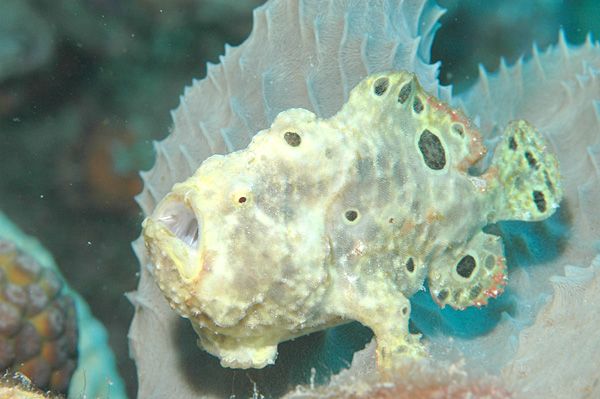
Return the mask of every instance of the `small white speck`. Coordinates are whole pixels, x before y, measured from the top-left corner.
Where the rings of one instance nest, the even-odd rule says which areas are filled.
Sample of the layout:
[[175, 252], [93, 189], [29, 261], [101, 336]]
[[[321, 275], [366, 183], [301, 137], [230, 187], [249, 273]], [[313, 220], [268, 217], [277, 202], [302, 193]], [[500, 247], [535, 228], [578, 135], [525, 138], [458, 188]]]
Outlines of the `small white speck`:
[[159, 12], [162, 13], [163, 13], [163, 9], [160, 9]]
[[43, 199], [44, 197], [43, 193], [42, 195], [41, 193], [40, 198]]
[[90, 246], [92, 245], [92, 242], [91, 241], [87, 241], [87, 245]]
[[11, 120], [16, 123], [22, 122], [21, 121], [21, 119], [19, 117], [15, 117]]

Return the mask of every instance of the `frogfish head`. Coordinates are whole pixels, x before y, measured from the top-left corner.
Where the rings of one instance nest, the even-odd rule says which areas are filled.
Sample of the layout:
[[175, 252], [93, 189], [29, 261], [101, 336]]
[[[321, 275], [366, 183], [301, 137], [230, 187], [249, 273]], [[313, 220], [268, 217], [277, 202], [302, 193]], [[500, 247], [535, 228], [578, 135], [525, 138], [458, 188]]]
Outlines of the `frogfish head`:
[[189, 179], [176, 185], [143, 223], [143, 236], [153, 264], [152, 273], [164, 295], [174, 309], [200, 327], [223, 328], [243, 322], [260, 323], [249, 314], [262, 311], [285, 316], [288, 312], [284, 309], [291, 303], [318, 304], [317, 293], [322, 292], [327, 280], [327, 265], [330, 260], [331, 249], [325, 231], [327, 201], [335, 192], [336, 171], [339, 162], [330, 144], [340, 140], [337, 130], [324, 131], [313, 113], [300, 109], [291, 109], [280, 114], [270, 128], [256, 134], [246, 149], [224, 155], [215, 155], [207, 159]]

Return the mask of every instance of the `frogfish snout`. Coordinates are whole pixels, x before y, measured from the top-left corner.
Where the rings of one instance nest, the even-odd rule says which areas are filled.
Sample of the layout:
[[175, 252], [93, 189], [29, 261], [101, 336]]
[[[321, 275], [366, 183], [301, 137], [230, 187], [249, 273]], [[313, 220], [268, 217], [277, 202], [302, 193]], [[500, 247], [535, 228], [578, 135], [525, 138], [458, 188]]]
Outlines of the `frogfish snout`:
[[178, 239], [192, 248], [197, 248], [201, 237], [201, 224], [202, 218], [193, 211], [191, 207], [181, 202], [175, 202], [167, 204], [156, 217], [156, 220], [164, 225]]
[[155, 274], [160, 273], [161, 269], [176, 270], [178, 275], [171, 276], [168, 280], [177, 278], [187, 282], [197, 279], [202, 268], [201, 251], [203, 219], [201, 212], [184, 199], [176, 195], [169, 195], [158, 206], [153, 214], [144, 221], [143, 229], [146, 245], [155, 263]]

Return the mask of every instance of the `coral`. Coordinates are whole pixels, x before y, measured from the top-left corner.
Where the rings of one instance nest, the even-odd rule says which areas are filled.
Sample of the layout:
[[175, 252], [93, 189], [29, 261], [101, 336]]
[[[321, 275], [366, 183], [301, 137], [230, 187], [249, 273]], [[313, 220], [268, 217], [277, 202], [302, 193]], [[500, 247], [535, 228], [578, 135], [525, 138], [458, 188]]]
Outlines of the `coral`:
[[41, 389], [64, 393], [68, 390], [69, 383], [76, 366], [78, 333], [73, 300], [62, 292], [62, 282], [53, 270], [44, 268], [33, 259], [20, 251], [10, 242], [0, 239], [0, 268], [2, 279], [0, 283], [0, 291], [2, 295], [0, 302], [0, 318], [2, 322], [0, 329], [0, 368], [22, 373], [30, 379], [35, 386]]
[[[67, 285], [54, 263], [50, 254], [36, 241], [23, 233], [0, 212], [0, 242], [10, 242], [3, 247], [6, 252], [0, 253], [0, 261], [7, 266], [10, 273], [4, 275], [7, 281], [18, 281], [22, 283], [31, 278], [28, 274], [36, 270], [49, 279], [41, 282], [42, 291], [50, 290], [54, 292], [62, 285], [62, 294], [74, 300], [79, 336], [77, 347], [78, 359], [78, 365], [72, 378], [69, 388], [69, 397], [79, 397], [83, 394], [89, 397], [118, 399], [125, 398], [123, 384], [116, 370], [113, 354], [107, 345], [107, 336], [103, 326], [92, 316], [87, 305], [80, 296]], [[31, 325], [35, 325], [41, 335], [47, 335], [53, 325], [51, 320], [41, 318], [37, 321], [34, 317]], [[47, 344], [41, 354], [50, 362], [54, 362], [54, 356], [60, 356], [60, 350], [53, 354]], [[41, 304], [42, 296], [35, 296], [39, 299], [27, 306], [28, 311], [35, 309], [32, 304]], [[23, 268], [11, 261], [25, 261], [27, 268], [20, 272]], [[17, 251], [27, 257], [16, 257]], [[56, 276], [58, 280], [49, 278], [48, 276]], [[35, 346], [27, 345], [28, 350]], [[67, 315], [65, 323], [70, 319]], [[51, 322], [46, 325], [45, 320]], [[6, 260], [11, 260], [7, 265]], [[31, 290], [35, 291], [32, 284]], [[35, 333], [30, 336], [35, 338]], [[56, 375], [59, 379], [63, 376]]]
[[64, 397], [60, 395], [55, 395], [49, 392], [44, 392], [34, 386], [30, 380], [21, 374], [17, 373], [12, 375], [5, 375], [0, 378], [0, 399], [60, 399]]

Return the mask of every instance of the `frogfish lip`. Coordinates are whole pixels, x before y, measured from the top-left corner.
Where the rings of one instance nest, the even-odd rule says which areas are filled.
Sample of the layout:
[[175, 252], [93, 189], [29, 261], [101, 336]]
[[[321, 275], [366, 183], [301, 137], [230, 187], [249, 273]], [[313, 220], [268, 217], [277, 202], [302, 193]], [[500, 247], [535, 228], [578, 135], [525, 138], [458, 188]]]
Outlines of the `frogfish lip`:
[[159, 208], [153, 217], [158, 222], [163, 224], [177, 238], [191, 248], [198, 248], [200, 240], [201, 225], [201, 220], [188, 205], [181, 201], [173, 200], [175, 201], [167, 201], [164, 205]]
[[202, 240], [202, 217], [193, 208], [180, 198], [173, 196], [167, 196], [157, 207], [152, 215], [143, 222], [143, 236], [153, 262], [156, 269], [175, 267], [184, 281], [189, 281], [195, 278], [201, 270], [200, 251]]

